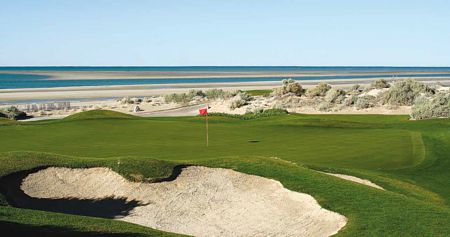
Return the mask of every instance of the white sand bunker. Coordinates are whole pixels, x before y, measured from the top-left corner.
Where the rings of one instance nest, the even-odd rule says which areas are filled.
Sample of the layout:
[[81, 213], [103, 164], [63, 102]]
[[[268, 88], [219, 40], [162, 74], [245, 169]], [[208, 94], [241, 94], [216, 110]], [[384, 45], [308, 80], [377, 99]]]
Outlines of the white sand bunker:
[[384, 190], [384, 188], [374, 183], [369, 180], [363, 179], [353, 176], [341, 174], [330, 173], [324, 172], [320, 172], [322, 173], [333, 176], [343, 179], [361, 184], [375, 188], [379, 189]]
[[140, 201], [148, 205], [135, 207], [127, 216], [117, 217], [118, 219], [161, 230], [197, 236], [329, 236], [338, 232], [346, 223], [346, 218], [339, 214], [322, 208], [311, 195], [286, 190], [280, 182], [262, 177], [240, 173], [232, 170], [215, 168], [193, 167], [184, 168], [176, 180], [170, 182], [154, 183], [136, 183], [128, 181], [118, 174], [106, 168], [75, 169], [63, 168], [48, 168], [29, 175], [24, 180], [21, 186], [22, 190], [30, 196], [41, 198], [63, 198], [96, 199], [108, 197], [124, 198]]

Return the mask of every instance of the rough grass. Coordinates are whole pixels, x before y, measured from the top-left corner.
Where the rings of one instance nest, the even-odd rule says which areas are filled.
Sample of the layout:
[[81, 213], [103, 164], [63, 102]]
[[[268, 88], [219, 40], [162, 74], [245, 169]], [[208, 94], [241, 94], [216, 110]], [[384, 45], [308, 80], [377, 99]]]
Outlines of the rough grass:
[[284, 115], [288, 114], [287, 110], [281, 109], [269, 109], [267, 110], [262, 110], [261, 112], [247, 113], [242, 115], [236, 114], [216, 113], [209, 113], [208, 117], [209, 116], [217, 117], [234, 118], [242, 120], [249, 120], [267, 117], [271, 117]]
[[[98, 111], [93, 114], [84, 113], [75, 119], [55, 121], [42, 121], [0, 126], [0, 133], [9, 135], [1, 139], [0, 176], [16, 171], [45, 165], [76, 167], [106, 166], [113, 169], [129, 179], [140, 175], [149, 181], [168, 176], [176, 164], [195, 164], [216, 167], [232, 168], [238, 171], [276, 179], [289, 189], [313, 195], [323, 207], [341, 213], [350, 219], [347, 225], [337, 236], [448, 236], [450, 232], [450, 192], [448, 188], [450, 177], [450, 119], [409, 121], [407, 116], [347, 115], [278, 115], [247, 120], [233, 117], [210, 116], [210, 146], [206, 148], [204, 142], [204, 118], [198, 117], [172, 118], [121, 118], [117, 113], [99, 118]], [[18, 209], [10, 207], [0, 207], [0, 223], [2, 227], [19, 225], [16, 229], [62, 231], [80, 236], [90, 233], [112, 233], [125, 236], [135, 235], [146, 236], [164, 235], [165, 233], [119, 221]], [[378, 190], [318, 173], [312, 169], [348, 174], [368, 179], [384, 187], [387, 191]]]

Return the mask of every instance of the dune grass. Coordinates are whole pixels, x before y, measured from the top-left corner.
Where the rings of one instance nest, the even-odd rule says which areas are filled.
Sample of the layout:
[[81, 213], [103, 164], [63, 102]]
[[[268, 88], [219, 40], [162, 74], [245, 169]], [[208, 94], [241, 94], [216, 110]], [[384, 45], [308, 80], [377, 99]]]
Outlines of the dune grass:
[[[162, 118], [138, 118], [122, 114], [102, 111], [93, 111], [62, 120], [7, 124], [0, 126], [1, 135], [0, 176], [41, 166], [90, 167], [100, 166], [109, 167], [131, 180], [138, 176], [150, 181], [169, 176], [177, 164], [193, 164], [229, 168], [242, 172], [276, 179], [289, 189], [310, 194], [316, 198], [323, 207], [344, 214], [350, 220], [345, 228], [339, 232], [337, 236], [448, 236], [450, 232], [450, 156], [450, 120], [409, 121], [406, 116], [344, 115], [291, 115], [282, 114], [245, 120], [234, 117], [210, 116], [210, 146], [206, 149], [204, 137], [204, 119], [200, 117]], [[51, 231], [63, 231], [77, 235], [101, 233], [123, 235], [156, 236], [169, 234], [127, 223], [110, 220], [20, 209], [6, 206], [0, 208], [0, 222], [2, 226], [22, 226], [37, 232], [43, 226]], [[368, 179], [384, 187], [386, 192], [321, 174], [315, 170], [349, 174]], [[2, 204], [7, 205], [2, 196]], [[49, 218], [38, 218], [43, 215]]]

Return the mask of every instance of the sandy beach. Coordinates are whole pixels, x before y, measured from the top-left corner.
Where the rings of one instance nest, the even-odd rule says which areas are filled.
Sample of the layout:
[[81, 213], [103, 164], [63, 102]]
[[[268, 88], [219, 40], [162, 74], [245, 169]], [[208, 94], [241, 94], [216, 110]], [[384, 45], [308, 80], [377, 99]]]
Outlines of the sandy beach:
[[[186, 92], [192, 89], [205, 89], [218, 88], [229, 91], [232, 90], [250, 90], [271, 89], [279, 86], [281, 81], [269, 81], [267, 82], [244, 82], [222, 83], [192, 83], [145, 85], [107, 86], [94, 86], [72, 87], [41, 88], [25, 89], [0, 89], [0, 103], [42, 100], [60, 100], [65, 99], [72, 100], [76, 99], [113, 98], [131, 96], [148, 96], [163, 95], [171, 93], [177, 93]], [[335, 87], [350, 87], [355, 84], [366, 85], [371, 83], [375, 79], [340, 79], [338, 80], [326, 80], [327, 83]], [[443, 77], [439, 78], [431, 77], [433, 78], [421, 78], [417, 80], [428, 83], [439, 83], [446, 86], [450, 85], [450, 78]], [[324, 80], [298, 80], [306, 89]], [[380, 78], [392, 81], [392, 77]], [[398, 77], [396, 80], [402, 79]]]
[[[199, 90], [206, 91], [210, 89], [220, 89], [230, 94], [238, 90], [259, 90], [279, 88], [282, 82], [276, 81], [269, 82], [210, 83], [161, 84], [143, 85], [109, 86], [92, 86], [74, 87], [7, 89], [0, 90], [0, 108], [13, 105], [25, 111], [32, 117], [29, 121], [48, 119], [59, 119], [80, 112], [98, 109], [105, 109], [145, 117], [180, 116], [196, 116], [199, 109], [208, 105], [211, 107], [210, 112], [234, 114], [243, 114], [263, 109], [277, 108], [281, 106], [293, 113], [318, 114], [388, 114], [407, 115], [411, 113], [411, 106], [391, 106], [385, 105], [361, 109], [357, 109], [353, 106], [342, 106], [330, 110], [322, 111], [317, 109], [317, 105], [315, 101], [295, 102], [274, 96], [255, 96], [244, 106], [235, 109], [231, 108], [232, 99], [209, 100], [205, 98], [198, 98], [186, 103], [167, 102], [163, 96], [174, 93], [186, 93], [191, 90]], [[374, 81], [373, 79], [326, 80], [334, 88], [347, 90], [355, 84], [359, 84], [364, 88]], [[450, 78], [425, 78], [420, 80], [425, 83], [447, 87], [450, 85]], [[324, 80], [297, 81], [306, 89], [313, 87]], [[375, 89], [361, 94], [366, 95], [377, 96], [382, 90]], [[386, 78], [387, 81], [394, 81], [399, 79]]]
[[427, 74], [431, 75], [450, 74], [450, 70], [428, 71], [390, 71], [386, 72], [380, 71], [374, 72], [369, 70], [365, 71], [355, 72], [335, 71], [331, 70], [327, 71], [319, 70], [301, 71], [303, 72], [286, 70], [284, 71], [267, 71], [263, 70], [253, 71], [183, 71], [131, 71], [127, 70], [119, 71], [68, 71], [34, 70], [3, 70], [2, 73], [9, 74], [21, 74], [46, 76], [47, 78], [42, 80], [78, 80], [121, 79], [162, 79], [217, 78], [252, 78], [259, 77], [263, 78], [268, 77], [277, 77], [281, 78], [290, 77], [311, 77], [311, 78], [323, 76], [369, 76], [374, 75], [373, 78], [384, 77], [400, 77], [412, 74], [423, 75]]

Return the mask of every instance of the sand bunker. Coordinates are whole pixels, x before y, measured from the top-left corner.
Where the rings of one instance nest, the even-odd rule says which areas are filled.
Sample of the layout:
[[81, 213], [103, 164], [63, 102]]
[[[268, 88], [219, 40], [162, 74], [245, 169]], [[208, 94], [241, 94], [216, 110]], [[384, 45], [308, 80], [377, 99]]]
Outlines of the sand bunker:
[[337, 177], [343, 179], [361, 184], [375, 188], [379, 189], [384, 190], [382, 187], [368, 180], [359, 178], [357, 177], [348, 175], [331, 173], [324, 172], [320, 172], [322, 173]]
[[232, 170], [191, 166], [183, 169], [181, 173], [174, 181], [157, 183], [136, 183], [128, 181], [118, 174], [106, 168], [73, 169], [65, 168], [48, 168], [29, 175], [23, 180], [21, 188], [27, 195], [38, 198], [58, 199], [63, 198], [92, 199], [100, 199], [108, 197], [123, 198], [130, 200], [137, 200], [145, 205], [133, 208], [126, 216], [116, 216], [117, 219], [142, 225], [161, 230], [197, 236], [329, 236], [338, 232], [346, 223], [346, 218], [340, 214], [323, 209], [312, 196], [285, 189], [280, 182], [262, 177], [240, 173]]

